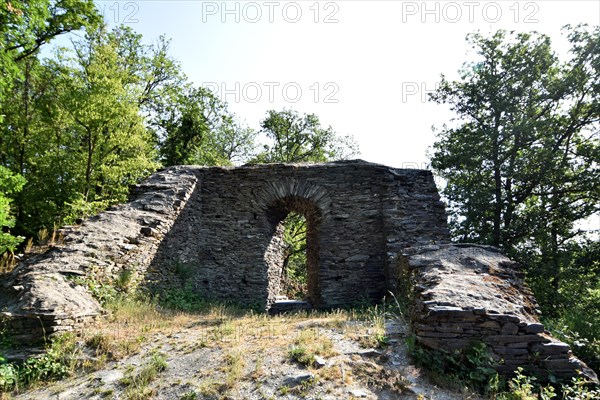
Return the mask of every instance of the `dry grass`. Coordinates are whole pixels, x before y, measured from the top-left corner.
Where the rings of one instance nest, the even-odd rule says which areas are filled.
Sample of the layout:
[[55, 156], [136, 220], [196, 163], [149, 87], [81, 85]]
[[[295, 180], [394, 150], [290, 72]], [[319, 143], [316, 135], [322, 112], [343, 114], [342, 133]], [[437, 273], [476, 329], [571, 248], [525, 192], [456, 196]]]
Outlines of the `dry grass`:
[[267, 347], [288, 348], [302, 346], [311, 354], [326, 357], [334, 356], [333, 345], [328, 337], [320, 334], [321, 328], [331, 328], [349, 330], [348, 336], [359, 338], [376, 336], [384, 333], [383, 319], [370, 317], [370, 321], [347, 326], [348, 321], [356, 319], [357, 315], [352, 311], [342, 311], [301, 313], [281, 316], [270, 316], [249, 311], [241, 314], [239, 310], [232, 310], [222, 305], [216, 305], [200, 312], [182, 312], [162, 309], [154, 301], [147, 299], [122, 298], [107, 304], [109, 315], [83, 331], [82, 336], [88, 346], [95, 350], [98, 357], [105, 356], [107, 360], [117, 360], [136, 353], [140, 350], [141, 345], [157, 335], [164, 335], [168, 338], [183, 332], [194, 332], [195, 341], [185, 344], [184, 352], [190, 352], [199, 348], [227, 344], [230, 348], [249, 343], [257, 355]]
[[126, 399], [131, 400], [144, 400], [149, 398], [154, 394], [154, 390], [148, 386], [156, 379], [159, 374], [167, 368], [167, 364], [163, 356], [157, 353], [153, 353], [143, 366], [136, 373], [132, 372], [122, 379], [121, 383], [127, 387], [124, 394]]
[[8, 252], [4, 252], [0, 258], [0, 274], [8, 273], [12, 271], [16, 265], [17, 261], [13, 253], [6, 251]]
[[[321, 381], [336, 385], [345, 386], [352, 384], [354, 378], [367, 379], [369, 375], [359, 369], [356, 376], [354, 364], [342, 361], [319, 368], [314, 363], [315, 357], [319, 356], [329, 360], [338, 356], [331, 338], [331, 329], [348, 337], [361, 340], [383, 332], [385, 322], [377, 310], [371, 315], [354, 311], [308, 312], [278, 316], [271, 316], [250, 311], [242, 311], [221, 305], [209, 306], [197, 312], [183, 312], [164, 309], [151, 299], [141, 299], [131, 296], [112, 301], [107, 304], [108, 315], [83, 331], [79, 335], [93, 356], [82, 365], [88, 371], [103, 368], [106, 363], [118, 360], [143, 352], [159, 343], [173, 349], [165, 354], [188, 354], [203, 348], [216, 349], [222, 356], [212, 357], [210, 365], [205, 365], [194, 376], [193, 392], [207, 398], [228, 396], [234, 399], [241, 389], [240, 383], [255, 385], [257, 390], [262, 390], [261, 386], [270, 376], [266, 366], [273, 362], [273, 355], [278, 354], [274, 359], [283, 360], [286, 356], [298, 361], [315, 376], [315, 380], [290, 390], [309, 393], [311, 387]], [[133, 400], [150, 397], [155, 389], [151, 382], [156, 376], [157, 370], [147, 380], [143, 371], [128, 371], [125, 398]]]

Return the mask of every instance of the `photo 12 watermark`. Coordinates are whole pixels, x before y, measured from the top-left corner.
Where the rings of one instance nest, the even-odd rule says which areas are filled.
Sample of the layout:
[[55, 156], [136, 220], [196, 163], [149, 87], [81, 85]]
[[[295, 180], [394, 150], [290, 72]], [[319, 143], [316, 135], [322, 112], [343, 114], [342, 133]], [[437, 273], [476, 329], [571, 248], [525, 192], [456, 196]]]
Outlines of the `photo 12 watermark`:
[[338, 2], [311, 1], [267, 1], [263, 2], [247, 1], [203, 1], [201, 7], [202, 7], [201, 18], [202, 23], [213, 22], [257, 23], [262, 22], [274, 23], [278, 22], [295, 23], [303, 21], [310, 21], [314, 23], [323, 23], [330, 24], [339, 22], [339, 16], [340, 6]]
[[338, 96], [340, 89], [337, 83], [333, 82], [314, 82], [309, 85], [304, 85], [297, 82], [280, 82], [271, 81], [267, 82], [203, 82], [202, 86], [208, 89], [220, 98], [221, 101], [229, 103], [255, 103], [264, 102], [273, 103], [284, 102], [294, 104], [304, 99], [316, 103], [339, 103]]
[[434, 93], [438, 90], [440, 86], [440, 82], [431, 83], [425, 82], [402, 82], [401, 89], [401, 99], [402, 103], [417, 102], [426, 103], [428, 100], [428, 94]]
[[99, 10], [105, 21], [112, 24], [124, 24], [126, 25], [139, 23], [139, 16], [140, 6], [139, 2], [125, 1], [104, 1], [99, 3]]
[[538, 2], [528, 1], [465, 1], [461, 2], [451, 1], [402, 1], [402, 23], [418, 22], [423, 23], [489, 23], [493, 24], [501, 22], [527, 23], [529, 24], [538, 23], [540, 7]]

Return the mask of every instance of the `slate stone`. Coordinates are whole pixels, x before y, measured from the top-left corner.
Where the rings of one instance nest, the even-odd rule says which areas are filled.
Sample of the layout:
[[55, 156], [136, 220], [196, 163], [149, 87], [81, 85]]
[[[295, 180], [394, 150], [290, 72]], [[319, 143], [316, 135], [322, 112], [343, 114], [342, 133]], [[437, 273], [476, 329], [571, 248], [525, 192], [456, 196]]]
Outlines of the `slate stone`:
[[487, 246], [463, 244], [458, 245], [446, 244], [437, 248], [415, 247], [403, 251], [397, 262], [404, 268], [404, 274], [415, 286], [415, 305], [412, 309], [413, 332], [419, 345], [433, 349], [442, 349], [447, 351], [464, 350], [474, 343], [484, 342], [491, 357], [504, 363], [495, 366], [499, 373], [510, 375], [520, 366], [530, 371], [536, 371], [542, 376], [548, 376], [549, 372], [560, 380], [567, 381], [579, 371], [588, 379], [597, 383], [597, 375], [582, 362], [572, 356], [569, 346], [546, 335], [542, 324], [538, 322], [536, 301], [523, 281], [517, 265], [498, 250]]

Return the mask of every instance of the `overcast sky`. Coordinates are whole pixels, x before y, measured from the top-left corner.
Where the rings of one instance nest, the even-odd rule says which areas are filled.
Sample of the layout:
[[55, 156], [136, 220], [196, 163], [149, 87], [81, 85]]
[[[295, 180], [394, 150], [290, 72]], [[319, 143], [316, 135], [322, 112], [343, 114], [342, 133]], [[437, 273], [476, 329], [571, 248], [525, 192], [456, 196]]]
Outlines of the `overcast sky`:
[[432, 126], [440, 126], [452, 117], [446, 107], [425, 102], [426, 92], [434, 89], [441, 73], [453, 78], [464, 61], [474, 58], [465, 41], [466, 34], [479, 30], [486, 35], [500, 29], [542, 32], [552, 37], [557, 49], [564, 52], [568, 47], [561, 33], [562, 25], [584, 23], [600, 25], [600, 1], [314, 1], [172, 1], [139, 0], [135, 1], [96, 1], [109, 25], [124, 23], [143, 35], [148, 43], [163, 34], [172, 39], [171, 54], [181, 62], [183, 71], [195, 84], [212, 87], [229, 105], [230, 110], [256, 129], [267, 110], [289, 108], [318, 115], [325, 126], [331, 125], [339, 134], [352, 134], [360, 145], [362, 159], [397, 167], [424, 167], [427, 162], [427, 150], [434, 141]]

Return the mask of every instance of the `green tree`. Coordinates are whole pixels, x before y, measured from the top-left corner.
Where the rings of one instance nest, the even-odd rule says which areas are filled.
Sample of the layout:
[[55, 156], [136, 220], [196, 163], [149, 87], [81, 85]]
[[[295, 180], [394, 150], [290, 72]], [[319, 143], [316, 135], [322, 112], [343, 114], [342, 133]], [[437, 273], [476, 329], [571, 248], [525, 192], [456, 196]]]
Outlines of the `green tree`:
[[151, 45], [144, 44], [140, 35], [125, 27], [118, 27], [109, 33], [104, 26], [90, 31], [83, 39], [72, 42], [69, 48], [56, 48], [54, 57], [41, 61], [35, 53], [16, 61], [15, 66], [20, 71], [14, 76], [7, 96], [0, 99], [0, 103], [5, 119], [0, 125], [0, 163], [16, 173], [22, 174], [28, 181], [26, 188], [15, 196], [13, 208], [17, 221], [15, 232], [33, 237], [39, 230], [98, 211], [111, 203], [125, 200], [128, 186], [157, 167], [159, 126], [155, 124], [160, 118], [165, 99], [172, 93], [178, 91], [185, 80], [178, 63], [169, 56], [169, 41], [162, 37]]
[[[456, 240], [499, 246], [527, 267], [527, 278], [546, 315], [559, 318], [569, 316], [569, 325], [576, 330], [583, 310], [600, 307], [597, 263], [598, 254], [589, 238], [589, 234], [578, 226], [581, 221], [600, 212], [600, 170], [597, 163], [600, 158], [600, 27], [577, 26], [565, 29], [571, 45], [570, 58], [562, 63], [553, 51], [549, 37], [535, 33], [510, 33], [499, 31], [490, 37], [474, 34], [468, 36], [468, 41], [476, 51], [477, 59], [464, 65], [458, 81], [448, 81], [443, 75], [439, 89], [431, 95], [431, 100], [441, 104], [448, 104], [457, 115], [451, 126], [444, 126], [438, 133], [431, 160], [433, 170], [447, 182], [443, 192], [448, 204], [451, 230]], [[599, 324], [589, 332], [600, 332]], [[570, 290], [583, 285], [586, 290]], [[582, 260], [587, 260], [587, 267], [583, 267]]]
[[[14, 196], [14, 209], [17, 222], [15, 229], [18, 233], [30, 236], [43, 226], [51, 226], [56, 220], [58, 209], [57, 205], [67, 200], [64, 195], [69, 185], [68, 180], [57, 185], [54, 178], [61, 169], [69, 170], [64, 163], [69, 163], [70, 155], [61, 150], [55, 157], [48, 157], [58, 151], [65, 140], [58, 140], [65, 135], [65, 125], [57, 118], [48, 118], [49, 115], [56, 113], [57, 109], [54, 105], [51, 94], [57, 90], [58, 82], [55, 75], [34, 57], [20, 61], [19, 66], [23, 70], [19, 78], [14, 81], [10, 91], [11, 95], [0, 103], [5, 115], [4, 123], [0, 125], [0, 163], [15, 173], [23, 175], [27, 180], [27, 188]], [[60, 136], [55, 138], [54, 132]]]
[[285, 110], [279, 111], [271, 110], [267, 112], [267, 117], [261, 123], [262, 132], [266, 134], [269, 143], [265, 144], [262, 152], [252, 162], [261, 163], [283, 162], [287, 163], [308, 162], [324, 162], [336, 160], [347, 159], [358, 154], [358, 146], [351, 136], [338, 136], [332, 127], [323, 128], [317, 116], [313, 114], [307, 114], [301, 115], [293, 110]]
[[109, 40], [115, 44], [115, 49], [118, 55], [118, 63], [125, 73], [123, 82], [130, 94], [135, 98], [147, 126], [153, 129], [153, 124], [160, 120], [160, 114], [167, 102], [173, 100], [170, 96], [173, 92], [178, 92], [185, 83], [186, 79], [178, 62], [170, 56], [170, 41], [164, 36], [160, 36], [152, 45], [144, 44], [142, 35], [135, 32], [128, 26], [120, 26], [108, 33]]
[[[480, 60], [466, 64], [462, 71], [460, 81], [451, 82], [442, 77], [440, 88], [430, 97], [436, 102], [449, 104], [458, 116], [456, 127], [445, 127], [439, 132], [432, 159], [432, 168], [448, 182], [443, 192], [449, 202], [453, 234], [459, 239], [495, 245], [510, 250], [527, 243], [538, 228], [570, 229], [573, 223], [598, 211], [598, 170], [594, 161], [598, 148], [598, 92], [593, 91], [599, 76], [582, 73], [585, 64], [595, 61], [577, 56], [567, 65], [561, 65], [551, 49], [549, 38], [543, 35], [529, 34], [510, 35], [501, 30], [489, 39], [477, 34], [469, 36], [469, 41], [477, 50]], [[575, 47], [583, 37], [574, 33], [570, 37]], [[597, 36], [586, 36], [587, 40], [599, 40]]]
[[127, 87], [131, 81], [130, 72], [122, 62], [119, 52], [119, 42], [102, 30], [89, 34], [87, 39], [81, 42], [75, 43], [75, 58], [70, 63], [59, 66], [60, 77], [64, 90], [59, 100], [58, 106], [65, 114], [70, 123], [72, 151], [77, 154], [73, 167], [77, 174], [79, 201], [107, 203], [125, 201], [129, 186], [158, 167], [151, 134], [145, 127], [139, 111], [139, 97]]
[[92, 0], [12, 0], [1, 2], [0, 11], [0, 101], [5, 96], [12, 86], [14, 79], [18, 78], [22, 70], [18, 67], [18, 62], [36, 54], [40, 47], [59, 35], [86, 27], [96, 27], [101, 21], [101, 17], [98, 13]]
[[32, 236], [41, 228], [63, 223], [100, 210], [110, 204], [125, 200], [129, 186], [158, 167], [155, 140], [152, 132], [145, 126], [140, 104], [140, 87], [145, 85], [141, 79], [133, 79], [129, 65], [132, 61], [125, 56], [123, 35], [115, 35], [100, 29], [89, 34], [83, 39], [73, 43], [72, 49], [58, 49], [55, 57], [42, 63], [33, 57], [19, 62], [23, 72], [12, 88], [12, 99], [2, 102], [6, 115], [6, 122], [0, 125], [0, 154], [2, 163], [13, 171], [22, 174], [28, 181], [26, 188], [15, 199], [18, 232]]
[[19, 236], [12, 235], [7, 229], [14, 227], [15, 220], [11, 214], [10, 206], [11, 200], [11, 196], [21, 191], [25, 183], [25, 179], [21, 176], [17, 174], [13, 174], [10, 170], [0, 165], [0, 227], [2, 230], [0, 233], [0, 255], [5, 253], [7, 251], [14, 251], [16, 247], [24, 238]]
[[195, 88], [188, 86], [179, 92], [175, 92], [168, 103], [161, 108], [159, 121], [154, 122], [163, 138], [160, 148], [162, 159], [165, 165], [197, 164], [202, 165], [229, 165], [246, 160], [253, 154], [256, 132], [252, 129], [241, 125], [228, 110], [226, 104], [205, 87]]

